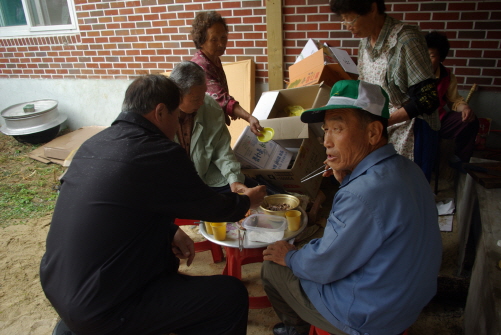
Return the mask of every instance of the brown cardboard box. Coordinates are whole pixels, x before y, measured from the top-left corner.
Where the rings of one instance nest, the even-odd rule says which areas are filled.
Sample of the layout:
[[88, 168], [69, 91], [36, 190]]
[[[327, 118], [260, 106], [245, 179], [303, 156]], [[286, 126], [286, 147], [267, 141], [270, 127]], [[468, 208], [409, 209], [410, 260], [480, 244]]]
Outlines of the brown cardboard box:
[[[313, 178], [303, 183], [300, 182], [301, 178], [321, 166], [326, 157], [325, 149], [319, 141], [312, 131], [310, 131], [307, 124], [300, 128], [297, 122], [299, 117], [291, 117], [292, 120], [286, 120], [290, 118], [282, 118], [266, 120], [262, 120], [261, 124], [265, 127], [271, 127], [275, 129], [275, 134], [274, 141], [294, 153], [295, 158], [292, 165], [289, 169], [242, 169], [242, 172], [249, 177], [255, 177], [259, 174], [271, 183], [282, 186], [286, 191], [305, 194], [314, 199], [318, 192], [322, 178]], [[291, 123], [295, 123], [295, 127], [290, 127]], [[281, 140], [280, 136], [286, 137]]]
[[71, 150], [65, 149], [67, 148], [53, 147], [44, 147], [44, 156], [48, 158], [51, 158], [61, 160], [65, 160], [67, 156], [71, 153]]
[[323, 82], [329, 86], [333, 86], [337, 81], [342, 80], [356, 79], [358, 75], [346, 72], [343, 68], [340, 63], [326, 63], [324, 49], [321, 49], [302, 60], [290, 66], [289, 71], [290, 82], [287, 88], [294, 88], [317, 84]]
[[305, 87], [264, 92], [254, 110], [254, 115], [260, 120], [260, 124], [264, 127], [270, 127], [274, 129], [274, 135], [273, 140], [293, 154], [293, 164], [287, 169], [242, 169], [243, 174], [252, 177], [260, 175], [270, 182], [284, 187], [287, 191], [306, 194], [314, 198], [318, 192], [321, 181], [321, 177], [311, 179], [304, 183], [299, 182], [301, 178], [321, 166], [326, 157], [325, 149], [309, 125], [301, 122], [299, 116], [288, 116], [287, 107], [298, 105], [306, 109], [324, 106], [328, 100], [331, 88], [323, 84], [324, 83]]
[[289, 116], [285, 109], [290, 106], [300, 106], [305, 110], [310, 108], [323, 106], [327, 103], [330, 96], [331, 87], [322, 83], [318, 84], [299, 88], [287, 89], [263, 92], [254, 110], [253, 114], [258, 120], [262, 120], [281, 117], [287, 117]]
[[65, 166], [65, 160], [68, 160], [71, 153], [76, 151], [82, 143], [107, 127], [103, 126], [86, 126], [56, 138], [42, 146], [29, 153], [28, 156], [33, 159], [46, 163], [56, 163]]

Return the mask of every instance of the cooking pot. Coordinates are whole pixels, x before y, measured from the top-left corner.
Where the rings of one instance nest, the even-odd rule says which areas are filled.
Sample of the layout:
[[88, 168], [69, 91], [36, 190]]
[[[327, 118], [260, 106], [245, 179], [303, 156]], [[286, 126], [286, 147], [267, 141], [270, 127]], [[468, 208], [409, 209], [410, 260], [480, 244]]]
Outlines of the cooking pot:
[[66, 120], [67, 116], [59, 114], [58, 109], [58, 103], [56, 100], [44, 99], [13, 105], [1, 111], [0, 114], [5, 120], [5, 125], [0, 128], [1, 132], [7, 135], [11, 135], [17, 140], [21, 142], [25, 142], [34, 144], [48, 142], [57, 136], [61, 124]]

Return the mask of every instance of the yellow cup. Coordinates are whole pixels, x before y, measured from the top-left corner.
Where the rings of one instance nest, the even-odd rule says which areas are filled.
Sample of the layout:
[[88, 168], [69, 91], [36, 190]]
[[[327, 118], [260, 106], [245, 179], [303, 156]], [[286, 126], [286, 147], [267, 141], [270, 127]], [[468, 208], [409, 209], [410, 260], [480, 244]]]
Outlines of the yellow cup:
[[225, 240], [226, 236], [226, 222], [211, 222], [210, 224], [213, 232], [214, 238], [219, 241], [221, 241]]
[[213, 230], [211, 226], [211, 222], [208, 222], [204, 221], [206, 232], [207, 230], [207, 233], [212, 235], [213, 234]]
[[285, 216], [287, 220], [288, 226], [288, 230], [291, 231], [297, 231], [299, 228], [301, 224], [301, 212], [298, 210], [288, 210], [290, 211], [286, 211]]

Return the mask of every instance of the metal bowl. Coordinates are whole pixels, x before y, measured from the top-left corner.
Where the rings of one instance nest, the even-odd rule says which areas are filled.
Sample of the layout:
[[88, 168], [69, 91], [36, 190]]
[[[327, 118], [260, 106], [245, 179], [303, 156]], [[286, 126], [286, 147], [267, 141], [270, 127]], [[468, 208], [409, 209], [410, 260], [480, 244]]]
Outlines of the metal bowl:
[[1, 111], [0, 114], [5, 120], [5, 125], [0, 130], [4, 134], [14, 136], [18, 141], [31, 143], [36, 142], [38, 143], [51, 141], [56, 136], [61, 124], [66, 120], [66, 116], [58, 113], [58, 103], [56, 100], [44, 99], [13, 105]]
[[[283, 194], [274, 194], [276, 195], [265, 196], [262, 204], [259, 209], [264, 213], [269, 215], [273, 215], [285, 217], [285, 212], [288, 210], [292, 210], [297, 208], [300, 204], [300, 200], [296, 197], [291, 195]], [[275, 211], [265, 208], [270, 206], [268, 205], [280, 205], [285, 203], [291, 207], [286, 210], [282, 211]]]

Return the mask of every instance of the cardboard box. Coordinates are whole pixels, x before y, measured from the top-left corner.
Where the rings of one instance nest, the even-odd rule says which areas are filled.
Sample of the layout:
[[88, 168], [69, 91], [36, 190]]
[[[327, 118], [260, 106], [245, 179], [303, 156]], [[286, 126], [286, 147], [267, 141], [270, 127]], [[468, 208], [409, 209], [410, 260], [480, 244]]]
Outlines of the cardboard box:
[[289, 75], [290, 81], [288, 88], [304, 87], [305, 86], [317, 84], [323, 82], [332, 87], [338, 80], [345, 80], [356, 79], [359, 75], [347, 73], [340, 63], [335, 63], [325, 64], [324, 50], [319, 50], [308, 57], [295, 64], [294, 64], [289, 67]]
[[[285, 169], [241, 169], [246, 176], [253, 177], [260, 175], [273, 184], [279, 185], [288, 191], [307, 195], [314, 199], [318, 192], [323, 177], [313, 178], [301, 184], [301, 178], [313, 171], [322, 165], [326, 157], [325, 149], [313, 132], [309, 130], [307, 123], [301, 128], [297, 123], [298, 117], [265, 120], [261, 120], [261, 125], [265, 127], [271, 127], [275, 129], [274, 141], [294, 154], [292, 167]], [[290, 127], [291, 122], [296, 127]]]
[[317, 41], [313, 39], [310, 38], [307, 42], [300, 54], [296, 59], [295, 63], [297, 63], [318, 51], [318, 50], [323, 49], [324, 57], [326, 63], [332, 63], [336, 62], [336, 60], [333, 56], [327, 45], [322, 45]]
[[71, 150], [65, 149], [67, 148], [53, 147], [44, 147], [44, 153], [45, 157], [50, 158], [61, 160], [65, 160], [67, 156], [71, 153]]
[[250, 127], [247, 126], [236, 142], [236, 143], [233, 149], [235, 155], [240, 162], [243, 169], [287, 169], [293, 155], [279, 144], [272, 140], [265, 143], [258, 141], [257, 137], [250, 131]]
[[68, 166], [68, 164], [65, 165], [65, 160], [68, 160], [70, 155], [78, 149], [82, 143], [107, 127], [104, 126], [87, 126], [58, 137], [42, 146], [39, 147], [28, 154], [29, 157], [44, 163], [54, 163], [65, 166]]
[[291, 106], [300, 106], [305, 110], [311, 108], [323, 106], [328, 102], [330, 95], [331, 87], [322, 83], [305, 87], [277, 90], [273, 91], [263, 92], [254, 110], [253, 115], [259, 120], [282, 117], [289, 117], [288, 113], [285, 109]]
[[302, 106], [305, 110], [326, 105], [329, 98], [331, 88], [323, 83], [305, 87], [264, 92], [254, 110], [254, 115], [260, 120], [260, 124], [264, 127], [270, 127], [274, 129], [273, 141], [293, 154], [292, 159], [293, 163], [290, 168], [280, 169], [242, 169], [243, 173], [251, 178], [260, 175], [270, 182], [281, 186], [291, 192], [306, 194], [313, 198], [317, 195], [322, 178], [313, 178], [304, 183], [300, 183], [300, 179], [322, 165], [326, 157], [325, 149], [310, 126], [300, 121], [300, 116], [288, 116], [287, 106]]

